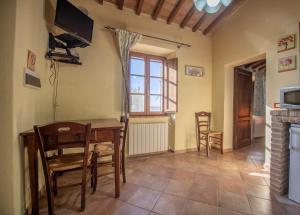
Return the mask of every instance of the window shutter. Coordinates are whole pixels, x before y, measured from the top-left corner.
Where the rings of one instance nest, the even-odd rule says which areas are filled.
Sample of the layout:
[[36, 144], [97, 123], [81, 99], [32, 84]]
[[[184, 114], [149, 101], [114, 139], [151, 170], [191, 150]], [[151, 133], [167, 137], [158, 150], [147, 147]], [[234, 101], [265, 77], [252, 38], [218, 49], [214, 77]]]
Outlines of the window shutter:
[[178, 61], [177, 57], [172, 59], [168, 59], [166, 65], [166, 71], [164, 83], [165, 89], [164, 93], [165, 97], [164, 108], [165, 106], [165, 112], [173, 113], [178, 111], [178, 65]]

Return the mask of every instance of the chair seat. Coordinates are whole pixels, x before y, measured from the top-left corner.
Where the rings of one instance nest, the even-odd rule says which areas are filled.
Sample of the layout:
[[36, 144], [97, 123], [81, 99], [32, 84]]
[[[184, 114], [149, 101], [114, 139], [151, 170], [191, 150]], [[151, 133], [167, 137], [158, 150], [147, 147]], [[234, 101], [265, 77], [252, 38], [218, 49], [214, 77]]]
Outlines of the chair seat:
[[110, 143], [102, 143], [100, 144], [96, 144], [94, 148], [94, 152], [99, 156], [109, 156], [114, 155], [114, 145]]
[[[55, 172], [73, 170], [73, 169], [82, 168], [83, 166], [83, 159], [84, 153], [73, 153], [71, 154], [65, 154], [61, 156], [55, 156], [48, 160], [48, 162], [50, 170], [51, 173]], [[92, 153], [89, 153], [88, 158], [88, 164], [89, 166], [92, 157]]]
[[224, 132], [220, 131], [200, 131], [201, 134], [212, 136], [215, 135], [220, 135]]

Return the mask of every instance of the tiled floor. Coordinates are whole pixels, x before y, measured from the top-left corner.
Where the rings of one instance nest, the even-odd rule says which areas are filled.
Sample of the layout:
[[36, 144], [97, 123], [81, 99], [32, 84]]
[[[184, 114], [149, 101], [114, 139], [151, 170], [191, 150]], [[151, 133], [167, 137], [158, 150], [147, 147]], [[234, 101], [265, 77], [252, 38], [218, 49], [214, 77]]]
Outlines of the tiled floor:
[[[300, 215], [300, 206], [288, 200], [284, 197], [279, 198], [271, 196], [269, 189], [269, 172], [262, 167], [264, 156], [264, 151], [261, 139], [251, 146], [232, 153], [227, 153], [222, 156], [218, 153], [212, 153], [210, 158], [206, 158], [202, 153], [193, 152], [180, 154], [168, 154], [127, 160], [127, 174], [128, 182], [121, 187], [121, 196], [118, 200], [114, 198], [114, 182], [112, 177], [99, 178], [98, 188], [95, 194], [91, 195], [89, 188], [87, 193], [86, 208], [84, 212], [79, 213], [80, 201], [80, 188], [76, 187], [60, 189], [55, 201], [56, 207], [56, 214], [91, 214], [108, 215], [112, 214], [127, 215], [161, 214], [166, 215], [188, 214], [215, 215], [231, 215], [250, 214], [261, 215], [265, 214], [286, 215]], [[68, 173], [58, 179], [61, 184], [78, 179], [78, 173]], [[44, 198], [41, 211], [46, 214], [47, 208]]]

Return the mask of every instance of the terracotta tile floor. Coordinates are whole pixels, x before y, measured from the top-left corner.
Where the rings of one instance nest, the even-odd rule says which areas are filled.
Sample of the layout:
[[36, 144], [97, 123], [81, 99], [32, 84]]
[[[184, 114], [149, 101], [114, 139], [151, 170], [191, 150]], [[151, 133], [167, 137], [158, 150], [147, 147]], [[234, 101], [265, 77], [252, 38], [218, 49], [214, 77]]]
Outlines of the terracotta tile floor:
[[[186, 215], [193, 214], [210, 215], [233, 215], [248, 214], [261, 215], [265, 214], [286, 215], [300, 215], [300, 206], [290, 201], [285, 197], [272, 196], [268, 187], [269, 175], [268, 170], [263, 169], [264, 155], [263, 140], [258, 140], [251, 146], [234, 152], [221, 155], [213, 151], [209, 159], [202, 153], [193, 152], [178, 154], [166, 154], [127, 160], [127, 183], [121, 185], [121, 195], [119, 199], [114, 199], [114, 181], [112, 176], [99, 178], [98, 188], [95, 194], [91, 194], [90, 187], [87, 191], [85, 212], [79, 212], [80, 204], [80, 187], [75, 187], [59, 189], [59, 193], [55, 200], [56, 214], [90, 214], [109, 215], [113, 214], [126, 215], [162, 214], [171, 215], [181, 214]], [[59, 184], [78, 180], [81, 173], [68, 173], [59, 178]], [[47, 205], [44, 197], [41, 202], [41, 214], [47, 214]]]

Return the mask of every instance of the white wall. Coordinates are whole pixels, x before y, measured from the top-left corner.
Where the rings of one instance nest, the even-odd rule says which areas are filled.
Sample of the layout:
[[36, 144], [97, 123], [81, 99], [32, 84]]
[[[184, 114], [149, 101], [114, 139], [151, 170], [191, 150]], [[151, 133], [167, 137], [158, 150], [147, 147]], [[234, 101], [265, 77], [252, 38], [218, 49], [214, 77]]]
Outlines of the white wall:
[[14, 204], [13, 185], [12, 181], [13, 177], [13, 146], [12, 142], [13, 136], [13, 127], [12, 123], [13, 119], [13, 98], [12, 100], [13, 92], [13, 57], [15, 28], [16, 0], [11, 0], [0, 6], [0, 18], [1, 34], [0, 45], [1, 49], [0, 56], [0, 63], [1, 67], [0, 74], [0, 105], [1, 109], [0, 114], [0, 119], [1, 123], [0, 130], [0, 168], [1, 176], [0, 191], [1, 195], [0, 200], [0, 214], [14, 214]]

